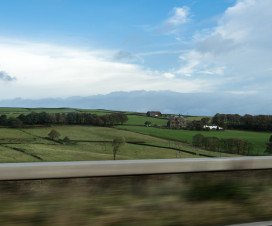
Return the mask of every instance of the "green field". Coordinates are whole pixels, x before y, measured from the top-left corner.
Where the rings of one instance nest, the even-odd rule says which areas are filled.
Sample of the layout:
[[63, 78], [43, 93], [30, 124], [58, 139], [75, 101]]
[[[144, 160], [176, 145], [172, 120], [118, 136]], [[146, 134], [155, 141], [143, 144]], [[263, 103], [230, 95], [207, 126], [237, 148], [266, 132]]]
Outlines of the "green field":
[[64, 113], [75, 112], [79, 111], [77, 109], [69, 108], [6, 108], [0, 107], [0, 115], [4, 114], [8, 116], [6, 117], [17, 117], [21, 114], [28, 114], [32, 112], [41, 113], [41, 112], [52, 113]]
[[109, 110], [99, 109], [77, 109], [78, 112], [87, 113], [89, 113], [99, 115], [104, 115], [113, 113], [113, 112]]
[[69, 108], [28, 108], [29, 112], [27, 113], [34, 112], [39, 113], [43, 112], [50, 113], [64, 113], [77, 112], [77, 109]]
[[[117, 159], [144, 159], [177, 158], [200, 157], [186, 153], [178, 153], [178, 156], [176, 150], [169, 149], [169, 142], [166, 140], [136, 133], [127, 131], [119, 130], [112, 128], [81, 126], [59, 126], [57, 127], [48, 127], [21, 129], [0, 128], [0, 162], [14, 162], [37, 161], [70, 161], [93, 160], [113, 160], [113, 155], [111, 141], [116, 137], [122, 136], [125, 137], [127, 142], [142, 142], [151, 145], [161, 146], [166, 148], [161, 148], [149, 146], [141, 146], [136, 144], [126, 143], [117, 154]], [[47, 135], [52, 128], [53, 128], [60, 132], [62, 138], [67, 136], [72, 140], [76, 140], [78, 141], [71, 144], [62, 144], [46, 139]], [[13, 138], [23, 138], [23, 140], [17, 140]]]
[[[72, 140], [77, 140], [71, 144], [63, 144], [46, 139], [47, 135], [53, 127], [39, 127], [17, 129], [5, 128], [0, 128], [0, 162], [33, 161], [61, 161], [84, 160], [109, 160], [113, 158], [111, 142], [115, 137], [125, 137], [127, 142], [121, 149], [117, 155], [117, 159], [148, 159], [202, 157], [198, 155], [204, 155], [216, 157], [237, 156], [229, 154], [214, 152], [193, 147], [191, 144], [193, 136], [198, 133], [208, 136], [214, 136], [220, 138], [241, 138], [247, 140], [253, 144], [253, 149], [250, 155], [263, 155], [268, 140], [271, 134], [263, 132], [254, 132], [233, 130], [219, 131], [201, 131], [179, 130], [165, 129], [168, 120], [163, 118], [154, 118], [145, 116], [145, 113], [129, 112], [123, 112], [127, 114], [128, 120], [124, 125], [113, 128], [86, 126], [58, 126], [54, 127], [61, 133], [61, 139], [67, 136]], [[59, 113], [80, 112], [102, 115], [122, 112], [101, 109], [83, 109], [61, 108], [0, 108], [0, 113], [10, 116], [15, 116], [22, 113], [27, 114], [33, 111], [36, 112]], [[187, 116], [186, 120], [200, 120], [202, 116]], [[163, 128], [147, 127], [143, 126], [146, 121], [150, 121], [152, 126], [160, 126]], [[185, 150], [193, 153], [180, 152], [177, 150]], [[141, 142], [143, 145], [132, 143], [130, 142]]]
[[28, 113], [29, 111], [28, 109], [24, 108], [12, 108], [0, 107], [0, 114], [11, 113], [17, 112]]
[[145, 116], [131, 115], [127, 115], [128, 119], [128, 121], [123, 124], [128, 125], [139, 125], [143, 126], [146, 121], [150, 121], [152, 124], [150, 125], [165, 126], [166, 126], [168, 121], [167, 119], [154, 118]]
[[116, 111], [112, 110], [96, 109], [77, 109], [78, 112], [89, 113], [98, 115], [102, 115], [114, 113], [121, 113], [125, 114], [129, 116], [129, 115], [144, 116], [147, 114], [145, 113], [141, 113], [129, 111]]
[[[4, 128], [0, 128], [0, 162], [18, 162], [41, 161], [72, 161], [95, 160], [113, 160], [113, 148], [111, 143], [114, 138], [119, 137], [125, 137], [127, 143], [121, 147], [117, 155], [117, 159], [153, 159], [176, 158], [197, 158], [201, 154], [218, 157], [235, 156], [235, 155], [226, 154], [208, 151], [195, 148], [190, 145], [181, 142], [168, 140], [124, 130], [104, 127], [82, 126], [57, 126], [53, 127], [43, 127], [18, 129]], [[73, 142], [70, 144], [64, 144], [48, 139], [47, 136], [51, 129], [55, 129], [60, 132], [62, 140], [67, 135]], [[186, 153], [178, 150], [182, 150], [194, 152], [195, 154]], [[138, 144], [143, 143], [144, 145]]]
[[0, 107], [0, 115], [7, 115], [8, 119], [10, 117], [17, 117], [21, 114], [27, 114], [31, 112], [28, 109], [24, 108], [10, 108]]
[[171, 139], [179, 141], [188, 143], [192, 143], [192, 139], [194, 135], [199, 133], [205, 136], [212, 136], [220, 138], [241, 138], [247, 140], [253, 144], [253, 150], [250, 154], [257, 155], [262, 155], [266, 147], [266, 143], [267, 143], [272, 133], [262, 132], [241, 131], [237, 130], [215, 131], [200, 131], [180, 130], [162, 129], [150, 127], [127, 126], [118, 126], [118, 128], [125, 129], [131, 131], [138, 132], [142, 133], [163, 138]]

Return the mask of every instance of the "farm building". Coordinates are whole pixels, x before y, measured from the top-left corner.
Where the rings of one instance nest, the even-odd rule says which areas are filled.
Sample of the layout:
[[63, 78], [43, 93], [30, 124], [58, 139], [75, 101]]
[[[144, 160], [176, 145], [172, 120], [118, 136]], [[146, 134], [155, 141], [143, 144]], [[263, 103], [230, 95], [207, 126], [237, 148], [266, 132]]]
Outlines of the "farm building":
[[169, 118], [177, 116], [178, 115], [172, 114], [162, 114], [162, 117], [167, 118]]
[[160, 111], [149, 111], [145, 114], [149, 117], [161, 117], [162, 115]]
[[203, 128], [205, 129], [209, 128], [211, 130], [223, 130], [223, 128], [216, 125], [209, 125], [211, 126], [207, 125], [204, 125]]
[[185, 128], [187, 126], [187, 122], [185, 118], [184, 117], [179, 115], [180, 116], [171, 117], [168, 122], [167, 125], [168, 128], [173, 129], [178, 129]]

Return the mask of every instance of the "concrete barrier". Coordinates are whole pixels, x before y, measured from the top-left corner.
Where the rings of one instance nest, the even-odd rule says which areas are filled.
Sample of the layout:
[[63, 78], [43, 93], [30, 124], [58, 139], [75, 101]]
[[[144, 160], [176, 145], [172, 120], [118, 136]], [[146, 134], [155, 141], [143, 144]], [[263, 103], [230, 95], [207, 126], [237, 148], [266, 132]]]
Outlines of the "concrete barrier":
[[37, 179], [62, 178], [89, 177], [110, 176], [133, 175], [158, 174], [181, 173], [198, 172], [221, 171], [249, 170], [266, 169], [272, 168], [272, 157], [266, 156], [260, 157], [244, 157], [220, 158], [174, 159], [139, 160], [126, 160], [104, 161], [89, 161], [67, 162], [50, 162], [28, 163], [4, 163], [0, 164], [0, 180], [14, 180]]

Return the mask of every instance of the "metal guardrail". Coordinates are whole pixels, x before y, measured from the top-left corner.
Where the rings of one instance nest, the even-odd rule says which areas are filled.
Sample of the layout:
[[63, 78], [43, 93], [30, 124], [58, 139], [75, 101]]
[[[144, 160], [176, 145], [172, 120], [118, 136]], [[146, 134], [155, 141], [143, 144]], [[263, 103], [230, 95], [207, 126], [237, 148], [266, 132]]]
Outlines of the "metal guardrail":
[[261, 157], [250, 157], [218, 158], [186, 159], [167, 159], [145, 160], [126, 160], [104, 161], [90, 161], [68, 162], [50, 162], [28, 163], [4, 163], [0, 164], [0, 180], [15, 180], [38, 179], [63, 178], [88, 177], [110, 176], [133, 175], [160, 174], [197, 172], [220, 171], [251, 170], [264, 169], [268, 169], [272, 168], [272, 157], [263, 156]]

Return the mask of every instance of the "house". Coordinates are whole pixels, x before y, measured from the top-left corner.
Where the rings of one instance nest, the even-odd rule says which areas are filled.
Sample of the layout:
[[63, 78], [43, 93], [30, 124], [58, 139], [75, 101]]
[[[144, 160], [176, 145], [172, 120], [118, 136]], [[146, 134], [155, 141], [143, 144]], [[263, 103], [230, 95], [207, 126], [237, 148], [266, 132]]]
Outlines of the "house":
[[164, 118], [168, 118], [169, 119], [171, 117], [178, 116], [174, 114], [162, 114], [163, 119]]
[[167, 124], [167, 127], [171, 129], [181, 129], [186, 127], [187, 126], [187, 122], [185, 118], [183, 116], [179, 115], [180, 116], [175, 116], [170, 118]]
[[161, 117], [162, 115], [160, 111], [148, 111], [146, 114], [146, 116], [151, 117]]
[[204, 125], [203, 128], [206, 129], [208, 128], [210, 130], [223, 130], [223, 128], [216, 125], [209, 125], [211, 126], [207, 125]]

